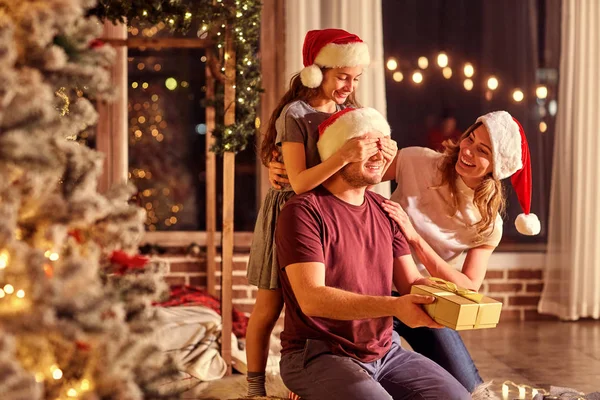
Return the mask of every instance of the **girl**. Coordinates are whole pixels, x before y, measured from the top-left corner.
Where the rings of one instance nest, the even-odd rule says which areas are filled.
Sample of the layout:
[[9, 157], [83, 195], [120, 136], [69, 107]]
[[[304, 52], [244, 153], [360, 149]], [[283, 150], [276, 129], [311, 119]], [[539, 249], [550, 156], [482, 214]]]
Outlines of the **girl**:
[[287, 178], [279, 179], [282, 186], [270, 189], [257, 218], [247, 271], [248, 282], [258, 287], [256, 302], [248, 324], [246, 342], [249, 396], [265, 396], [265, 372], [271, 332], [281, 312], [283, 300], [279, 286], [276, 250], [273, 245], [276, 219], [285, 202], [296, 193], [303, 193], [318, 186], [347, 164], [369, 158], [381, 150], [390, 165], [396, 153], [395, 143], [389, 139], [357, 138], [349, 141], [329, 159], [321, 164], [316, 145], [318, 138], [318, 126], [333, 113], [348, 106], [358, 107], [354, 93], [364, 66], [369, 64], [368, 48], [358, 36], [339, 29], [308, 31], [303, 46], [303, 61], [305, 68], [292, 78], [290, 88], [272, 114], [261, 148], [261, 159], [266, 166], [278, 153], [283, 155], [283, 166], [287, 171]]
[[[445, 151], [441, 153], [426, 148], [414, 147], [401, 149], [383, 179], [396, 179], [398, 185], [391, 198], [382, 205], [402, 229], [421, 270], [431, 275], [451, 281], [462, 287], [478, 290], [484, 278], [489, 258], [502, 237], [502, 213], [506, 202], [500, 180], [510, 176], [524, 213], [518, 216], [516, 223], [519, 232], [529, 235], [540, 233], [540, 222], [534, 214], [530, 214], [531, 176], [528, 145], [522, 127], [505, 110], [482, 115], [456, 142], [448, 141], [444, 143]], [[448, 329], [410, 328], [395, 319], [394, 328], [415, 350], [441, 365], [472, 392], [483, 382], [458, 332]], [[450, 264], [466, 250], [466, 259], [460, 271]], [[273, 175], [275, 183], [279, 177]]]

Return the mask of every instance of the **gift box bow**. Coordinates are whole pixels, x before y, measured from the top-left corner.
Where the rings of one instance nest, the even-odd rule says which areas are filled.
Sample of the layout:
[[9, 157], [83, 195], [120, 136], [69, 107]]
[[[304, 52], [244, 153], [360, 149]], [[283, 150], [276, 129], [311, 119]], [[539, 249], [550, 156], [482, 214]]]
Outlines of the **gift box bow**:
[[[433, 282], [432, 287], [435, 287], [467, 299], [480, 304], [484, 296], [476, 291], [460, 287], [454, 283], [445, 280], [440, 278], [432, 277], [427, 278]], [[438, 294], [442, 296], [445, 294]]]

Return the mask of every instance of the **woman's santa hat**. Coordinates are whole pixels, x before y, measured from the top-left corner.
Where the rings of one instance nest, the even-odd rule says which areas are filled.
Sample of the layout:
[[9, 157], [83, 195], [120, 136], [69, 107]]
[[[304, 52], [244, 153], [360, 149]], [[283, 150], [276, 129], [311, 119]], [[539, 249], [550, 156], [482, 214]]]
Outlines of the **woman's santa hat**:
[[532, 184], [531, 175], [530, 152], [524, 131], [520, 123], [506, 111], [498, 111], [489, 113], [478, 118], [476, 122], [481, 122], [486, 128], [489, 134], [492, 146], [493, 156], [493, 176], [499, 180], [511, 177], [511, 181], [523, 211], [516, 219], [515, 225], [519, 233], [526, 235], [537, 235], [541, 229], [540, 221], [536, 215], [530, 212]]
[[335, 68], [344, 67], [367, 66], [370, 62], [368, 47], [358, 36], [341, 29], [310, 30], [306, 35], [303, 46], [303, 61], [304, 67], [300, 73], [301, 82], [305, 86], [311, 88], [319, 87], [323, 79], [321, 67]]
[[372, 108], [347, 108], [343, 110], [335, 113], [319, 125], [319, 138], [317, 145], [321, 160], [324, 161], [330, 157], [337, 151], [350, 139], [361, 136], [367, 133], [379, 133], [385, 136], [390, 136], [391, 132], [390, 126], [384, 117], [376, 110]]

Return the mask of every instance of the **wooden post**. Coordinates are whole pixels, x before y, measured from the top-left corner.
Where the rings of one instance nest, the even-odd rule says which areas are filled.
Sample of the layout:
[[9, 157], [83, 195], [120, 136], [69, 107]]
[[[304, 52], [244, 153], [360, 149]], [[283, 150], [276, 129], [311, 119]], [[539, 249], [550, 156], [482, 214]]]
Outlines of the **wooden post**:
[[[112, 185], [126, 183], [128, 179], [128, 122], [127, 101], [128, 97], [127, 70], [127, 48], [120, 46], [115, 46], [116, 56], [115, 62], [111, 68], [111, 85], [119, 89], [116, 99], [110, 103], [98, 102], [98, 109], [99, 117], [97, 126], [96, 149], [106, 155], [103, 167], [103, 174], [99, 177], [98, 188], [99, 192], [106, 192]], [[108, 21], [104, 23], [103, 40], [108, 42], [112, 39], [117, 40], [124, 40], [127, 36], [127, 28], [125, 24], [114, 25]]]
[[[225, 152], [223, 160], [223, 212], [222, 245], [221, 300], [223, 326], [222, 331], [222, 356], [227, 365], [227, 373], [231, 375], [231, 366], [232, 362], [231, 353], [232, 317], [232, 278], [233, 256], [234, 210], [235, 166], [235, 152]], [[224, 122], [226, 126], [235, 123], [235, 103], [236, 99], [235, 78], [236, 71], [235, 50], [232, 35], [232, 28], [230, 24], [226, 29], [225, 38], [225, 72], [224, 101], [225, 111]]]
[[[212, 136], [212, 132], [215, 127], [215, 110], [213, 106], [206, 107], [206, 151], [205, 153], [206, 161], [206, 248], [207, 246], [206, 257], [207, 290], [210, 295], [216, 296], [216, 244], [215, 240], [216, 228], [216, 160], [215, 153], [210, 150], [214, 140]], [[206, 96], [207, 100], [214, 100], [215, 92], [215, 83], [207, 61], [206, 74]], [[206, 57], [211, 57], [209, 53]]]

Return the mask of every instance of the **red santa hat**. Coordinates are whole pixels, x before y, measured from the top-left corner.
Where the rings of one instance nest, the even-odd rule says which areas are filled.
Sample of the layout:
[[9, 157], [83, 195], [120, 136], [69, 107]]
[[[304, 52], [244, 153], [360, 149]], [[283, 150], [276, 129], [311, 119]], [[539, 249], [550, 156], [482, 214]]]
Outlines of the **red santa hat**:
[[478, 118], [476, 122], [481, 122], [486, 128], [489, 134], [493, 153], [493, 176], [499, 180], [511, 177], [511, 182], [516, 193], [523, 212], [515, 221], [515, 225], [519, 233], [526, 235], [537, 235], [541, 229], [541, 225], [537, 216], [530, 212], [532, 188], [530, 154], [527, 139], [521, 124], [506, 111], [497, 111], [489, 113]]
[[323, 80], [322, 67], [337, 68], [342, 67], [367, 66], [370, 62], [368, 47], [358, 36], [341, 29], [310, 30], [306, 35], [303, 46], [303, 61], [304, 67], [300, 73], [301, 81], [305, 87], [314, 88], [319, 86]]
[[321, 160], [324, 161], [330, 157], [346, 143], [350, 138], [361, 136], [367, 133], [380, 133], [386, 136], [390, 136], [391, 132], [390, 126], [384, 117], [376, 110], [372, 108], [347, 108], [343, 110], [335, 113], [319, 125], [319, 138], [317, 145]]

